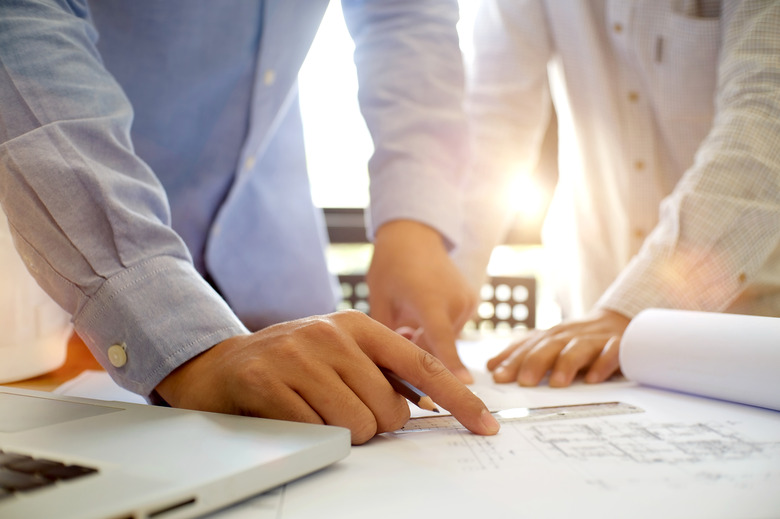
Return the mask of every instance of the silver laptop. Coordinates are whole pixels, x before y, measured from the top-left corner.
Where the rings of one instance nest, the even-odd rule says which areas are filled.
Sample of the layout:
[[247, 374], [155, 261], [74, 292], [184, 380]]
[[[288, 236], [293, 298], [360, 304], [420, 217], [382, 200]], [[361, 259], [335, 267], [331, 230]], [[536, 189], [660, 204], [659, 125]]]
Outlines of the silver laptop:
[[220, 508], [318, 470], [348, 455], [350, 447], [350, 433], [343, 428], [78, 398], [0, 386], [0, 518], [142, 518], [171, 519], [197, 516]]

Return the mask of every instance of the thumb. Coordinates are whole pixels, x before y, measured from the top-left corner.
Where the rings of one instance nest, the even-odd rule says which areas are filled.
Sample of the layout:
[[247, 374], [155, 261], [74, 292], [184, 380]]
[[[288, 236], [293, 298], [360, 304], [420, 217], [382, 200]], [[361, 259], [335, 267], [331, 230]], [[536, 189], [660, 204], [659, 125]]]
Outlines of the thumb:
[[460, 360], [456, 347], [456, 333], [449, 318], [444, 313], [431, 313], [422, 320], [422, 334], [419, 342], [422, 347], [434, 355], [464, 384], [469, 384], [473, 382], [473, 377]]

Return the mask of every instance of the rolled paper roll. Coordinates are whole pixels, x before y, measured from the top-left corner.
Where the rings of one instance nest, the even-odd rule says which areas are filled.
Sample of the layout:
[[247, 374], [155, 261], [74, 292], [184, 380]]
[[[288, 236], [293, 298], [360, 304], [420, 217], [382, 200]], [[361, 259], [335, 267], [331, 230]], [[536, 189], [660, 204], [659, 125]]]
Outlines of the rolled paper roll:
[[648, 309], [639, 313], [631, 322], [623, 335], [619, 354], [621, 371], [629, 379], [645, 385], [777, 410], [780, 410], [780, 317], [769, 317], [663, 309]]

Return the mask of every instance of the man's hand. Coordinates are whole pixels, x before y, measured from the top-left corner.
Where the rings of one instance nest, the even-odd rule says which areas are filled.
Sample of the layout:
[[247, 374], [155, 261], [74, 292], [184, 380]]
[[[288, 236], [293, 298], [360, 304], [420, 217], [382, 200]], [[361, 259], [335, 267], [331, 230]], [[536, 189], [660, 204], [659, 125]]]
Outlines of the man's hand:
[[549, 385], [553, 387], [568, 387], [579, 371], [587, 368], [585, 383], [596, 383], [604, 381], [619, 369], [619, 346], [622, 335], [631, 320], [626, 317], [611, 310], [598, 310], [584, 320], [561, 324], [547, 330], [533, 331], [517, 343], [514, 343], [497, 356], [489, 360], [487, 366], [496, 382], [502, 383], [515, 381], [524, 386], [536, 386], [548, 372], [550, 372]]
[[477, 303], [476, 296], [470, 288], [466, 280], [448, 256], [440, 235], [433, 229], [423, 224], [407, 220], [398, 220], [382, 225], [377, 232], [374, 245], [374, 252], [367, 278], [369, 289], [369, 302], [372, 317], [392, 329], [404, 327], [423, 330], [417, 344], [435, 355], [464, 383], [471, 383], [473, 379], [458, 357], [455, 341], [462, 328], [474, 312]]
[[405, 424], [410, 415], [407, 401], [393, 390], [378, 367], [388, 368], [425, 392], [475, 434], [494, 435], [500, 427], [482, 402], [447, 370], [441, 362], [406, 339], [360, 312], [347, 311], [288, 322], [269, 327], [250, 335], [237, 336], [222, 342], [179, 367], [157, 386], [158, 393], [172, 406], [186, 408], [347, 427], [351, 430], [353, 444], [364, 443], [378, 433], [396, 430]]

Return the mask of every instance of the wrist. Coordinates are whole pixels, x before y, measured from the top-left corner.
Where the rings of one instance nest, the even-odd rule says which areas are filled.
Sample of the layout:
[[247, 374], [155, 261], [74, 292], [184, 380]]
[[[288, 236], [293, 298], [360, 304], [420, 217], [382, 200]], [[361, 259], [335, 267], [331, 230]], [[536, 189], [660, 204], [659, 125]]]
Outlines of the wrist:
[[444, 247], [444, 241], [441, 234], [434, 228], [426, 224], [413, 220], [394, 220], [383, 224], [376, 230], [374, 242], [375, 247], [380, 247], [386, 245], [408, 244]]
[[173, 407], [183, 407], [192, 408], [192, 403], [186, 403], [187, 396], [192, 397], [192, 385], [189, 381], [202, 379], [202, 376], [197, 374], [198, 366], [201, 360], [213, 347], [191, 358], [176, 368], [160, 381], [155, 388], [156, 397]]
[[185, 364], [177, 368], [170, 373], [158, 383], [151, 397], [152, 403], [164, 402], [168, 405], [174, 407], [180, 407], [177, 404], [179, 401], [178, 395], [179, 377], [186, 363]]
[[596, 307], [593, 312], [593, 318], [597, 320], [605, 320], [611, 322], [615, 326], [625, 329], [631, 321], [631, 317], [625, 315], [613, 309], [602, 307]]

